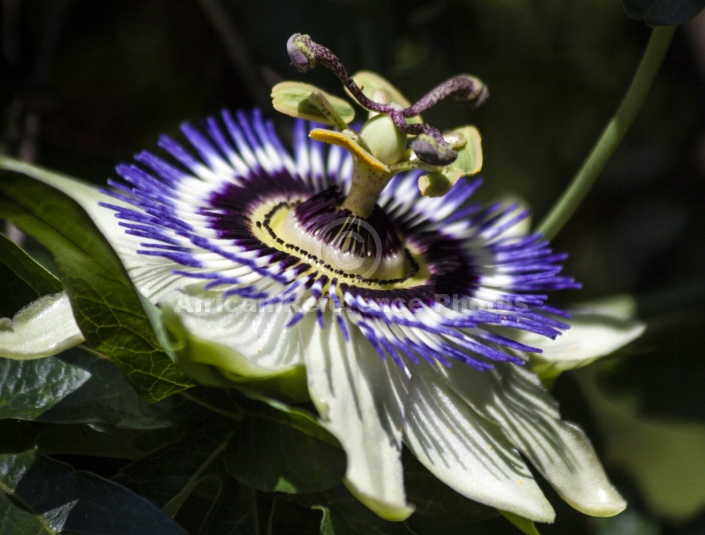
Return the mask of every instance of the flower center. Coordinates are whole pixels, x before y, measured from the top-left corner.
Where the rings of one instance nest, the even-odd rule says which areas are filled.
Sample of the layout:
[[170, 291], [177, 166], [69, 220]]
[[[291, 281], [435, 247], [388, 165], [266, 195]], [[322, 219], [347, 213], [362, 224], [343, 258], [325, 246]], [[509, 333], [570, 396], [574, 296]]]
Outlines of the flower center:
[[409, 254], [404, 247], [393, 225], [381, 209], [376, 206], [367, 218], [358, 217], [349, 210], [339, 208], [343, 198], [335, 188], [330, 188], [291, 208], [280, 205], [271, 210], [265, 221], [268, 230], [286, 242], [288, 247], [302, 253], [333, 271], [364, 280], [393, 281], [405, 279], [410, 272]]

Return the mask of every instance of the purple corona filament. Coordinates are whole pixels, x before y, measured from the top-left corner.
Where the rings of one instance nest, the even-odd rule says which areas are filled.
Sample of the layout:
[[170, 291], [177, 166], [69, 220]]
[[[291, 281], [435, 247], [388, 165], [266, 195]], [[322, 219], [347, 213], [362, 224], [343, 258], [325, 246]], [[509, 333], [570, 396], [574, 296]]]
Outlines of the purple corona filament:
[[554, 253], [539, 235], [514, 236], [508, 231], [528, 214], [516, 206], [489, 205], [484, 207], [469, 201], [480, 180], [459, 181], [450, 197], [421, 198], [416, 185], [421, 170], [397, 175], [384, 190], [369, 217], [358, 217], [338, 207], [350, 188], [352, 156], [341, 148], [310, 140], [306, 134], [312, 125], [299, 120], [295, 126], [293, 157], [284, 147], [271, 126], [256, 110], [253, 114], [223, 112], [220, 119], [208, 119], [204, 131], [185, 124], [182, 128], [186, 143], [163, 137], [164, 156], [140, 153], [137, 164], [117, 167], [125, 182], [113, 182], [114, 189], [105, 192], [116, 200], [109, 204], [128, 232], [139, 240], [138, 254], [168, 259], [181, 276], [202, 282], [210, 289], [267, 303], [284, 303], [300, 305], [287, 324], [288, 329], [303, 319], [302, 304], [330, 301], [337, 316], [333, 328], [359, 329], [383, 358], [391, 357], [396, 363], [438, 362], [447, 365], [456, 360], [483, 370], [500, 361], [523, 363], [523, 352], [535, 350], [512, 341], [509, 331], [519, 329], [555, 338], [567, 326], [545, 305], [546, 291], [579, 287], [571, 278], [558, 275], [564, 255]]

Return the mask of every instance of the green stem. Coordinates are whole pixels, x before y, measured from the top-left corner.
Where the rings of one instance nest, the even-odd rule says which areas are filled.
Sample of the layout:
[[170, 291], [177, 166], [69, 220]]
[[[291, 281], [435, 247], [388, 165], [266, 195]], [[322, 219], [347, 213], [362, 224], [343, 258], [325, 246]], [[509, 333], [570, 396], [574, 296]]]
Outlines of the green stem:
[[238, 422], [242, 421], [244, 412], [242, 408], [234, 405], [232, 412], [216, 407], [201, 399], [186, 392], [179, 392], [180, 396], [215, 413], [233, 421]]
[[643, 57], [628, 89], [616, 113], [606, 126], [570, 185], [536, 230], [549, 239], [553, 238], [571, 217], [593, 185], [629, 128], [648, 95], [665, 56], [675, 31], [675, 25], [653, 29]]

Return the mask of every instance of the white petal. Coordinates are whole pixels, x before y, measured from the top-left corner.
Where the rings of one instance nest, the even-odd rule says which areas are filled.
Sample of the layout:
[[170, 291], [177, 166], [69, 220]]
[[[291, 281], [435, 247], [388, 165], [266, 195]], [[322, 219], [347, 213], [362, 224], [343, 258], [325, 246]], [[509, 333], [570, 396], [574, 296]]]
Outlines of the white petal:
[[[135, 253], [139, 244], [130, 245], [129, 240], [118, 237], [121, 241], [112, 241], [111, 244], [125, 267], [130, 279], [138, 291], [153, 303], [158, 303], [164, 295], [193, 283], [192, 279], [181, 275], [177, 275], [172, 272], [176, 266], [172, 260], [160, 257], [139, 255]], [[104, 232], [103, 227], [100, 232]]]
[[232, 296], [225, 298], [217, 292], [208, 292], [192, 289], [173, 291], [165, 296], [160, 304], [165, 321], [174, 336], [182, 341], [183, 347], [174, 348], [183, 364], [193, 363], [214, 366], [229, 379], [237, 381], [255, 378], [265, 378], [277, 376], [303, 365], [301, 346], [296, 329], [285, 327], [293, 314], [289, 306], [261, 306], [257, 301]]
[[347, 323], [350, 338], [347, 342], [329, 309], [324, 315], [325, 329], [319, 326], [313, 314], [309, 314], [299, 325], [303, 342], [310, 396], [317, 408], [323, 425], [339, 440], [347, 455], [346, 483], [351, 491], [358, 499], [381, 517], [392, 520], [404, 520], [414, 511], [406, 501], [401, 460], [405, 389], [402, 373], [390, 359], [382, 360], [368, 341], [354, 325]]
[[532, 463], [552, 485], [565, 501], [581, 512], [595, 516], [612, 516], [622, 511], [627, 505], [610, 483], [589, 441], [582, 431], [574, 425], [561, 420], [555, 402], [539, 381], [537, 376], [525, 368], [509, 363], [499, 363], [494, 370], [481, 372], [468, 366], [455, 365], [450, 369], [442, 370], [440, 375], [446, 378], [453, 389], [483, 417], [499, 424], [503, 432], [511, 441]]
[[629, 317], [623, 313], [607, 306], [594, 305], [570, 309], [571, 318], [568, 322], [571, 327], [555, 340], [524, 331], [517, 337], [521, 343], [542, 349], [542, 353], [532, 354], [532, 367], [542, 377], [554, 377], [567, 370], [583, 367], [603, 357], [611, 354], [633, 341], [643, 334], [646, 327], [644, 323]]
[[438, 478], [461, 494], [475, 501], [537, 521], [552, 522], [556, 515], [521, 457], [496, 426], [477, 415], [447, 384], [442, 376], [423, 363], [413, 368], [405, 431], [405, 441], [418, 459]]
[[145, 248], [141, 245], [146, 239], [127, 234], [125, 228], [119, 225], [120, 220], [116, 216], [113, 210], [100, 206], [99, 202], [106, 202], [115, 205], [123, 205], [129, 208], [133, 207], [105, 195], [93, 188], [73, 180], [69, 187], [60, 187], [55, 183], [51, 183], [66, 193], [80, 204], [118, 255], [136, 288], [152, 302], [156, 303], [166, 294], [175, 289], [181, 288], [194, 282], [188, 278], [173, 273], [175, 266], [174, 261], [165, 257], [141, 255], [135, 252]]
[[6, 318], [0, 319], [0, 356], [21, 360], [34, 359], [54, 355], [79, 344], [85, 340], [75, 320], [68, 296], [63, 292], [56, 294], [44, 296], [33, 302], [18, 312], [11, 321]]

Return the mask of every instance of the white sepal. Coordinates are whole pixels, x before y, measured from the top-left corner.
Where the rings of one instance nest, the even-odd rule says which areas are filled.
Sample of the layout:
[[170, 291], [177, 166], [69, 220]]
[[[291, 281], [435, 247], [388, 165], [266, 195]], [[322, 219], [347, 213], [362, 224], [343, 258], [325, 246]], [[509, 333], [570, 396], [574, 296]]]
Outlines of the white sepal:
[[[439, 479], [461, 494], [477, 502], [509, 512], [534, 521], [552, 522], [556, 515], [518, 452], [504, 436], [496, 425], [482, 418], [459, 396], [450, 387], [441, 375], [422, 362], [411, 370], [412, 374], [405, 431], [405, 441], [417, 458]], [[456, 364], [456, 368], [470, 368], [463, 364]], [[473, 389], [471, 382], [466, 388]]]
[[454, 391], [488, 421], [498, 424], [506, 436], [531, 462], [556, 490], [566, 502], [581, 512], [594, 516], [613, 516], [625, 509], [626, 503], [610, 483], [587, 437], [578, 427], [561, 419], [555, 401], [545, 389], [535, 374], [526, 369], [511, 363], [498, 363], [493, 371], [478, 371], [468, 366], [455, 365], [450, 369], [440, 370], [439, 379], [444, 377]]
[[0, 319], [0, 356], [20, 360], [26, 360], [52, 356], [77, 345], [83, 342], [84, 338], [75, 320], [69, 299], [65, 292], [43, 296], [19, 311], [12, 320], [6, 318]]
[[541, 353], [532, 354], [532, 368], [543, 378], [554, 377], [565, 371], [586, 366], [603, 357], [610, 355], [638, 338], [645, 332], [646, 325], [614, 307], [606, 305], [586, 305], [568, 309], [571, 317], [567, 322], [571, 327], [555, 340], [524, 331], [517, 332], [517, 339], [523, 344], [541, 349]]
[[234, 296], [226, 297], [217, 292], [208, 292], [195, 287], [171, 292], [159, 302], [166, 326], [176, 341], [174, 350], [180, 363], [212, 366], [229, 379], [238, 382], [246, 380], [263, 379], [279, 376], [303, 364], [302, 354], [297, 330], [285, 327], [293, 314], [288, 304], [263, 307], [258, 301]]
[[321, 327], [311, 313], [299, 324], [304, 350], [310, 396], [319, 412], [322, 425], [338, 439], [347, 454], [346, 485], [359, 500], [381, 517], [391, 520], [402, 520], [410, 516], [414, 509], [406, 500], [401, 459], [402, 437], [406, 382], [402, 372], [390, 358], [383, 361], [357, 327], [347, 321], [348, 341], [330, 310], [323, 314], [325, 327]]

